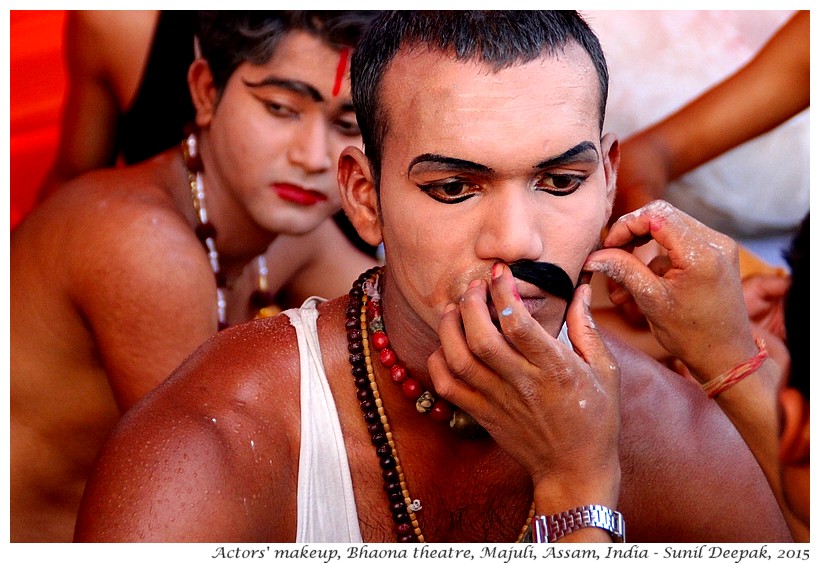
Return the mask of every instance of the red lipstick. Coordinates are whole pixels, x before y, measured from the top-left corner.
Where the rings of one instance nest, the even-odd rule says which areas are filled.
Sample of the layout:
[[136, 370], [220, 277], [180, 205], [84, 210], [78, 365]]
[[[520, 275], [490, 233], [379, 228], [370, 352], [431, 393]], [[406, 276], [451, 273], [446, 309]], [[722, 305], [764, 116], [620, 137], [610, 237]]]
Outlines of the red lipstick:
[[311, 206], [327, 200], [327, 196], [315, 190], [305, 189], [295, 185], [289, 184], [280, 183], [271, 185], [279, 197], [286, 201], [300, 205], [307, 206]]

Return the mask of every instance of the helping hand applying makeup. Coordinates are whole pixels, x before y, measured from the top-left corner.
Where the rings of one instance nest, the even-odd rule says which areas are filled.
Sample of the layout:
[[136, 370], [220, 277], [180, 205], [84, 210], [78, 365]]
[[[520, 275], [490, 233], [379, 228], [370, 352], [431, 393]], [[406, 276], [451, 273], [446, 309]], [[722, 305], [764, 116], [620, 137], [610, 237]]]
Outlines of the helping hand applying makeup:
[[[589, 314], [590, 287], [583, 283], [571, 291], [611, 212], [619, 151], [615, 136], [601, 133], [608, 75], [598, 40], [576, 12], [397, 11], [380, 14], [358, 44], [351, 63], [351, 86], [364, 148], [346, 147], [338, 160], [338, 179], [343, 209], [365, 243], [384, 246], [384, 267], [362, 273], [344, 298], [308, 301], [301, 308], [225, 331], [201, 349], [118, 430], [101, 461], [78, 527], [79, 539], [119, 539], [296, 542], [511, 542], [523, 537], [522, 525], [532, 523], [539, 541], [606, 542], [623, 540], [622, 513], [633, 541], [741, 541], [784, 538], [782, 522], [765, 511], [775, 505], [770, 490], [728, 421], [674, 374], [597, 330]], [[469, 438], [454, 431], [460, 410], [471, 415], [489, 435]], [[714, 480], [731, 455], [735, 478], [729, 482]], [[184, 503], [162, 503], [173, 490], [191, 490]], [[146, 453], [145, 440], [162, 444]], [[112, 509], [112, 496], [127, 512]]]

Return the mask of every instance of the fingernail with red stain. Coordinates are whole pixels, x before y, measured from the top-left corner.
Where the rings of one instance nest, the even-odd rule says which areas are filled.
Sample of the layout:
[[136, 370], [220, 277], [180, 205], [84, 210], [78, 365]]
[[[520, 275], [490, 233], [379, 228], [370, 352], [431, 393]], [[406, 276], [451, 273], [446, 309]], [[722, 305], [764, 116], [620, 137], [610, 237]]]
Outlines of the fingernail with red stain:
[[[504, 262], [497, 262], [493, 265], [492, 272], [492, 276], [493, 282], [502, 276], [505, 266]], [[513, 294], [515, 299], [520, 302], [522, 300], [516, 286], [515, 281], [511, 281], [510, 286], [510, 290]]]

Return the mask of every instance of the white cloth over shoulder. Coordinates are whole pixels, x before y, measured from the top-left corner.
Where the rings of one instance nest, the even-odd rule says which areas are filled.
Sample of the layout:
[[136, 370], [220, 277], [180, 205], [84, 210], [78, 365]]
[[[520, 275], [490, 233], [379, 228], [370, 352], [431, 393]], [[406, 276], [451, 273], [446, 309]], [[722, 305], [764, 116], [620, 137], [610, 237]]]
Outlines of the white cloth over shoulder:
[[311, 296], [300, 308], [285, 311], [296, 331], [300, 355], [300, 368], [301, 436], [297, 494], [297, 530], [295, 542], [362, 543], [347, 454], [338, 415], [322, 362], [317, 329], [318, 312], [315, 307], [325, 299]]

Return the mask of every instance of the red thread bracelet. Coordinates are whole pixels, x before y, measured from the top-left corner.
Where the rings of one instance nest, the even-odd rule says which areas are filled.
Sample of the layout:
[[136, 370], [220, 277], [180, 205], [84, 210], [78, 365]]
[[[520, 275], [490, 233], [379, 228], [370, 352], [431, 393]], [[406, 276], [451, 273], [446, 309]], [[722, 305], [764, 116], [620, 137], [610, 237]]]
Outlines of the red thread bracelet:
[[755, 343], [759, 351], [757, 355], [732, 368], [723, 374], [701, 385], [701, 387], [707, 394], [709, 398], [713, 398], [741, 381], [756, 371], [768, 357], [768, 352], [766, 348], [765, 343], [762, 339], [756, 338]]

